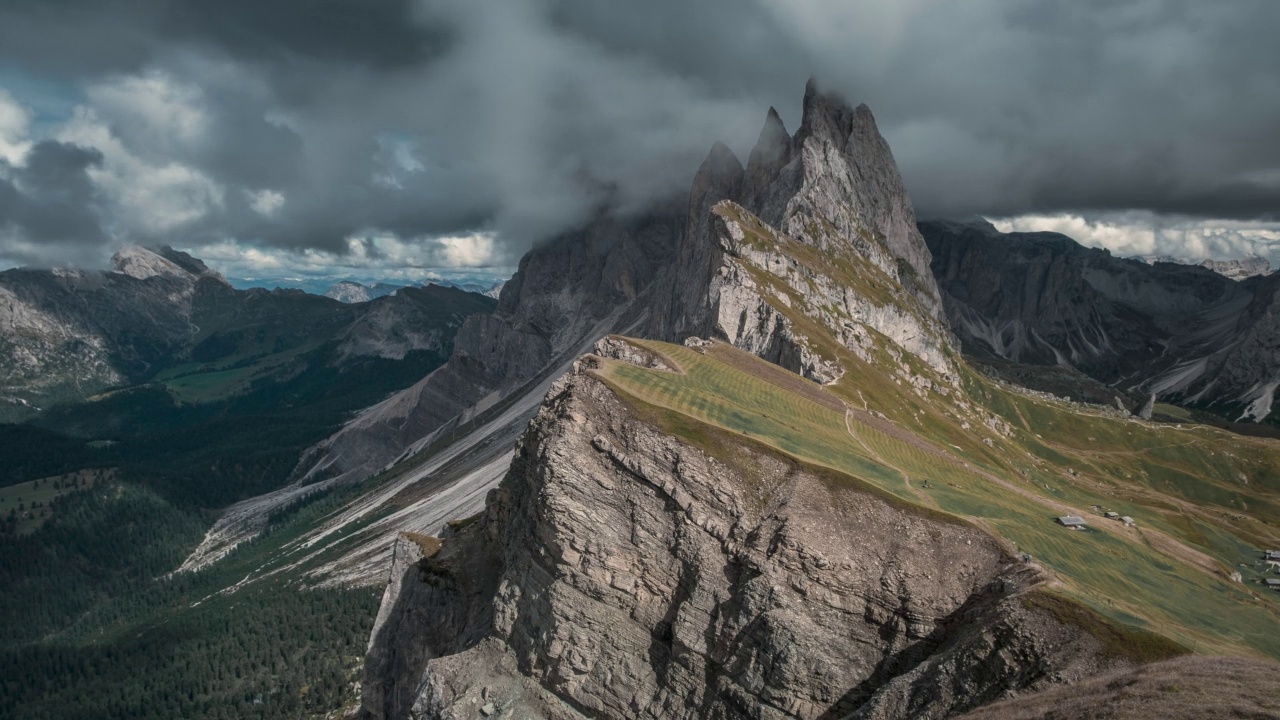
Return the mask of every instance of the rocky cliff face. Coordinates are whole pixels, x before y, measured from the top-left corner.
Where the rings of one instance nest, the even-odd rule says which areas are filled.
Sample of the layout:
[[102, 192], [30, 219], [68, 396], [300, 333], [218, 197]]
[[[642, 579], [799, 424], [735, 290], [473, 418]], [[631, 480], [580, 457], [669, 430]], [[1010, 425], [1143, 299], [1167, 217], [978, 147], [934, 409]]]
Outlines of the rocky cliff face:
[[663, 282], [649, 335], [678, 341], [687, 336], [720, 338], [820, 382], [834, 382], [845, 370], [814, 349], [800, 326], [809, 320], [836, 331], [841, 343], [866, 358], [879, 333], [945, 377], [953, 371], [947, 355], [950, 345], [938, 290], [929, 269], [930, 255], [915, 225], [913, 211], [890, 151], [866, 106], [852, 108], [839, 98], [820, 92], [811, 80], [805, 92], [801, 128], [790, 137], [772, 108], [745, 169], [724, 145], [714, 147], [695, 178], [690, 199], [689, 222], [675, 262]]
[[[459, 329], [450, 362], [418, 383], [365, 412], [325, 442], [310, 451], [299, 467], [298, 477], [366, 477], [397, 458], [422, 448], [485, 413], [500, 409], [522, 397], [520, 390], [563, 370], [564, 365], [604, 335], [634, 325], [645, 313], [649, 288], [659, 268], [668, 262], [684, 222], [684, 212], [675, 207], [661, 208], [644, 217], [617, 217], [606, 213], [580, 231], [571, 232], [534, 249], [523, 258], [516, 274], [504, 285], [496, 312], [468, 318]], [[529, 413], [536, 405], [536, 398], [528, 403]]]
[[1273, 275], [1236, 282], [1200, 266], [1144, 262], [1115, 258], [1105, 251], [1085, 248], [1064, 236], [1051, 233], [1000, 233], [987, 223], [926, 222], [919, 225], [933, 255], [932, 270], [942, 291], [951, 326], [969, 354], [1030, 364], [1070, 366], [1116, 388], [1146, 397], [1153, 392], [1163, 400], [1208, 405], [1233, 417], [1266, 418], [1280, 373], [1280, 353], [1275, 346], [1274, 297], [1280, 284]]
[[[402, 541], [367, 655], [363, 713], [370, 718], [580, 717], [727, 718], [943, 717], [1022, 690], [1086, 675], [1119, 662], [1105, 659], [1100, 643], [1019, 601], [1019, 595], [1041, 581], [1037, 570], [1014, 559], [1000, 543], [973, 527], [891, 503], [843, 476], [804, 466], [748, 443], [728, 449], [733, 466], [667, 434], [593, 377], [589, 357], [554, 388], [522, 441], [507, 477], [490, 496], [484, 514], [448, 535], [443, 545]], [[602, 346], [601, 350], [637, 362], [650, 362], [640, 354]]]

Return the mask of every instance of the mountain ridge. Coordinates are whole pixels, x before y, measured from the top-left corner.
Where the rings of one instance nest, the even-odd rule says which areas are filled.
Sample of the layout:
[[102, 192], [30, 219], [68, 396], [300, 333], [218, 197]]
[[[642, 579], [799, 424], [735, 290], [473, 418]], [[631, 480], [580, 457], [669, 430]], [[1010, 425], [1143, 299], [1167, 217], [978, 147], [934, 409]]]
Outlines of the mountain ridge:
[[1077, 369], [1122, 393], [1210, 409], [1231, 419], [1265, 420], [1269, 414], [1280, 372], [1280, 353], [1272, 346], [1277, 330], [1272, 309], [1280, 282], [1275, 274], [1234, 281], [1205, 267], [1167, 263], [1151, 264], [1113, 257], [1106, 250], [1088, 249], [1068, 237], [1053, 233], [1000, 233], [987, 223], [923, 222], [920, 226], [934, 254], [933, 273], [938, 277], [953, 330], [962, 338], [967, 353], [1033, 365], [1059, 365]]

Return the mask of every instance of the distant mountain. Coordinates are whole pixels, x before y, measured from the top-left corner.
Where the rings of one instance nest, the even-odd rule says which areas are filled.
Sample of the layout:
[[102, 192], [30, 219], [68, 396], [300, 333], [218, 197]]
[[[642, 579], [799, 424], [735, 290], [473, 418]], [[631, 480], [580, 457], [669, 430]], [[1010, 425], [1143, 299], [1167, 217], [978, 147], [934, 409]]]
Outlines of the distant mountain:
[[1229, 260], [1203, 260], [1198, 264], [1233, 280], [1241, 280], [1251, 277], [1272, 274], [1272, 269], [1269, 260], [1257, 255], [1249, 255], [1244, 258]]
[[359, 303], [394, 294], [405, 286], [385, 283], [375, 283], [371, 285], [366, 285], [353, 281], [340, 281], [329, 288], [324, 292], [324, 296], [346, 303]]
[[267, 289], [298, 289], [308, 293], [332, 298], [345, 303], [364, 302], [391, 294], [404, 287], [424, 287], [432, 285], [451, 287], [488, 296], [495, 299], [506, 280], [487, 275], [462, 274], [455, 276], [433, 277], [416, 284], [404, 282], [391, 282], [361, 278], [317, 278], [295, 277], [273, 278], [230, 278], [227, 282], [238, 289], [262, 288]]
[[487, 296], [496, 299], [500, 297], [502, 290], [506, 286], [506, 281], [500, 281], [481, 293]]
[[453, 332], [467, 315], [491, 309], [493, 301], [478, 295], [440, 287], [417, 289], [402, 297], [402, 292], [381, 302], [349, 305], [296, 290], [236, 290], [199, 260], [168, 248], [148, 249], [132, 247], [117, 253], [109, 272], [14, 269], [0, 273], [0, 419], [19, 419], [56, 403], [74, 403], [109, 388], [131, 386], [160, 378], [171, 387], [191, 384], [205, 369], [236, 378], [225, 387], [235, 393], [295, 362], [300, 353], [333, 343], [331, 362], [359, 355], [400, 359], [414, 351], [448, 352]]
[[138, 381], [156, 372], [173, 358], [188, 339], [200, 331], [190, 323], [199, 287], [230, 289], [223, 278], [190, 257], [167, 248], [152, 249], [128, 248], [114, 255], [111, 272], [15, 269], [0, 272], [0, 418], [28, 414], [23, 412], [55, 402], [81, 399], [110, 386]]
[[1237, 281], [1201, 265], [1120, 259], [1103, 250], [1087, 248], [1057, 233], [1002, 233], [986, 222], [926, 222], [919, 224], [933, 256], [932, 270], [941, 288], [952, 330], [960, 337], [968, 354], [1026, 365], [1072, 368], [1122, 393], [1213, 410], [1232, 420], [1262, 420], [1270, 417], [1276, 389], [1280, 386], [1280, 275], [1255, 275]]
[[446, 280], [433, 280], [423, 283], [424, 285], [437, 284], [451, 286], [467, 291], [485, 295], [492, 298], [497, 299], [500, 292], [506, 281], [499, 281], [495, 283], [486, 283], [466, 281], [467, 282], [453, 282]]
[[1242, 280], [1255, 276], [1271, 274], [1273, 270], [1268, 259], [1255, 254], [1251, 254], [1243, 258], [1227, 260], [1206, 259], [1202, 260], [1168, 255], [1142, 255], [1131, 258], [1139, 260], [1148, 264], [1167, 263], [1187, 265], [1197, 265], [1204, 267], [1232, 280]]

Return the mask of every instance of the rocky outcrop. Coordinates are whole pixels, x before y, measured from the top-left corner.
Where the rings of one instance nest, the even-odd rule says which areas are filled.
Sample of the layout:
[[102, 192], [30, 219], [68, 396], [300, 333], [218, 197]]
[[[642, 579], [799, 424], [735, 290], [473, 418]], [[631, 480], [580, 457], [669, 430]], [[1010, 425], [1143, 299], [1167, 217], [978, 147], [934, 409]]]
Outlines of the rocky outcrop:
[[1142, 396], [1156, 393], [1161, 400], [1209, 407], [1232, 417], [1266, 418], [1280, 373], [1280, 352], [1273, 304], [1280, 282], [1275, 275], [1254, 277], [1238, 282], [1199, 266], [1162, 263], [1151, 264], [1113, 257], [1105, 250], [1084, 248], [1069, 238], [1055, 233], [1001, 233], [984, 221], [970, 222], [926, 222], [919, 225], [933, 255], [932, 270], [942, 291], [952, 330], [961, 338], [965, 352], [981, 360], [994, 358], [1026, 364], [1068, 366], [1121, 390]]
[[1084, 676], [1120, 662], [1106, 658], [1098, 641], [1019, 600], [1041, 578], [1037, 569], [1013, 558], [1001, 543], [973, 527], [887, 500], [850, 478], [800, 464], [745, 442], [717, 458], [656, 428], [592, 376], [589, 357], [555, 386], [525, 435], [506, 478], [490, 495], [484, 515], [447, 534], [438, 554], [409, 566], [412, 550], [401, 544], [367, 660], [363, 712], [369, 718], [543, 717], [548, 718], [858, 718], [941, 717], [1023, 690]]

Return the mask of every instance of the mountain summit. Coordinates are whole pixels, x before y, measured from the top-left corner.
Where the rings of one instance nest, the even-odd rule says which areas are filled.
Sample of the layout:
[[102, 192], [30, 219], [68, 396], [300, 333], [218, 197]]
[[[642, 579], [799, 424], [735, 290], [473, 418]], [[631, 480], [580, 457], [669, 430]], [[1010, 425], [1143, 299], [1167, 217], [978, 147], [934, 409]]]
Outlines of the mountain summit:
[[694, 180], [689, 219], [678, 253], [678, 262], [670, 268], [653, 317], [651, 336], [679, 340], [685, 336], [718, 337], [823, 383], [837, 379], [845, 371], [810, 347], [801, 326], [813, 321], [836, 329], [842, 343], [869, 360], [875, 334], [884, 335], [943, 375], [949, 375], [951, 345], [936, 284], [929, 270], [930, 254], [915, 224], [914, 212], [891, 153], [866, 106], [854, 108], [838, 96], [822, 93], [811, 80], [805, 91], [801, 128], [789, 136], [777, 112], [771, 108], [745, 169], [724, 145], [715, 145]]

